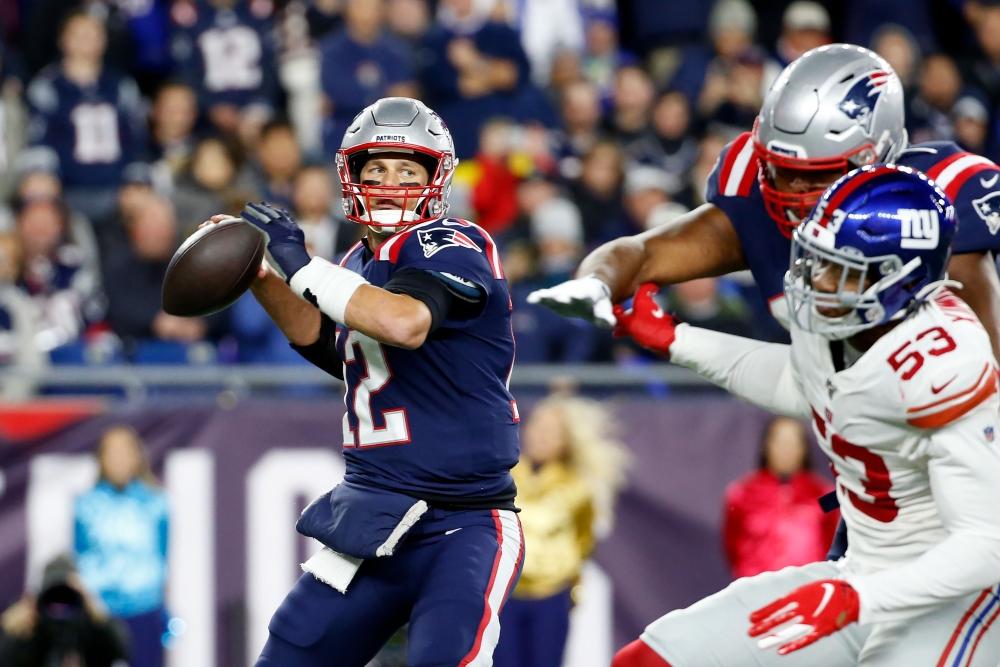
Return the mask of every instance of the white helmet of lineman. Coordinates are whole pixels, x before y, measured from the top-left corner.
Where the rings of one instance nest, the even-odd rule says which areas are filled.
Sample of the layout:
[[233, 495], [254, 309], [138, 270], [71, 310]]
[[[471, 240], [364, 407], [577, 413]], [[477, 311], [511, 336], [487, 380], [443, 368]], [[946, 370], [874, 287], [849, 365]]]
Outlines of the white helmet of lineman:
[[[420, 101], [401, 97], [383, 98], [363, 110], [348, 127], [335, 159], [342, 184], [344, 213], [348, 219], [386, 233], [393, 233], [404, 227], [441, 218], [447, 214], [451, 182], [457, 162], [451, 133], [441, 118]], [[361, 180], [360, 173], [366, 162], [379, 153], [406, 153], [426, 168], [430, 178], [429, 183], [404, 183], [388, 186]], [[389, 198], [402, 200], [401, 210], [373, 210], [372, 199]]]
[[866, 164], [890, 162], [906, 147], [905, 114], [902, 84], [890, 65], [873, 51], [855, 45], [833, 44], [812, 49], [786, 67], [768, 91], [753, 130], [753, 138], [759, 165], [759, 183], [768, 211], [787, 235], [807, 216], [826, 188], [796, 193], [781, 192], [775, 186], [775, 177], [784, 176], [790, 181], [797, 171], [845, 173]]

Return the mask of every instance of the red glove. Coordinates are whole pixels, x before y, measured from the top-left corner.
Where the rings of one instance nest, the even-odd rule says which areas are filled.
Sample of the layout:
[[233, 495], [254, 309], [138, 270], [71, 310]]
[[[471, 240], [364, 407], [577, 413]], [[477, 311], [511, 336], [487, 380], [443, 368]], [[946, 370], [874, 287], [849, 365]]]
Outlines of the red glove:
[[752, 613], [749, 620], [754, 624], [748, 632], [751, 637], [758, 637], [791, 620], [795, 619], [795, 624], [779, 632], [763, 638], [757, 644], [762, 649], [767, 649], [789, 638], [800, 637], [778, 648], [778, 655], [785, 655], [809, 645], [822, 638], [832, 634], [857, 621], [859, 616], [859, 598], [857, 593], [847, 582], [840, 580], [821, 580], [799, 587], [784, 597]]
[[678, 322], [674, 317], [664, 312], [653, 298], [660, 288], [654, 283], [643, 283], [638, 289], [634, 297], [632, 309], [627, 311], [620, 305], [614, 306], [614, 314], [617, 320], [614, 337], [622, 337], [631, 336], [636, 342], [645, 347], [669, 357], [669, 348], [675, 339], [675, 329]]

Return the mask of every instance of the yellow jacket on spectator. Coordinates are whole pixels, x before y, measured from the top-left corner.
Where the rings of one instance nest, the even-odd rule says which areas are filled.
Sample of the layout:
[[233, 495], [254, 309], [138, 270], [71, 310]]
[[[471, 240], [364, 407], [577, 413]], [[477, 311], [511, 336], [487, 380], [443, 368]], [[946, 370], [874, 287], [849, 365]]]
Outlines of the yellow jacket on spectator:
[[589, 556], [594, 546], [593, 522], [594, 516], [594, 501], [587, 481], [563, 462], [551, 462], [536, 468], [523, 457], [512, 473], [518, 489], [517, 503], [522, 511], [520, 515], [525, 540], [526, 550], [521, 578], [514, 592], [516, 598], [542, 598], [550, 596], [577, 583], [583, 561]]

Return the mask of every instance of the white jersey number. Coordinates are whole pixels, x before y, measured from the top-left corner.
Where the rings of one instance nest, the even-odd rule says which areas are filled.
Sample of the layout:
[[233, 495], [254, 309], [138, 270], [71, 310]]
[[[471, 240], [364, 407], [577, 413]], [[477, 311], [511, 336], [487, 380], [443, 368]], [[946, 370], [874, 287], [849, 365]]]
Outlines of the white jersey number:
[[[405, 408], [381, 411], [381, 418], [385, 425], [380, 428], [375, 426], [371, 404], [371, 397], [385, 387], [392, 378], [392, 373], [379, 342], [354, 330], [350, 330], [345, 345], [345, 365], [359, 362], [365, 365], [365, 372], [352, 390], [349, 383], [345, 403], [352, 407], [358, 422], [357, 447], [367, 447], [405, 443], [411, 441]], [[355, 435], [349, 424], [348, 417], [345, 413], [344, 420], [344, 446], [355, 446]]]
[[199, 37], [198, 42], [203, 56], [205, 76], [204, 83], [208, 91], [217, 92], [231, 90], [251, 90], [259, 87], [262, 81], [261, 57], [262, 53], [260, 38], [257, 32], [247, 26], [237, 26], [225, 30], [216, 28], [207, 31]]
[[94, 104], [84, 103], [76, 106], [70, 113], [70, 119], [74, 126], [75, 132], [74, 159], [80, 164], [112, 163], [117, 162], [121, 157], [117, 110], [111, 104], [105, 103]]

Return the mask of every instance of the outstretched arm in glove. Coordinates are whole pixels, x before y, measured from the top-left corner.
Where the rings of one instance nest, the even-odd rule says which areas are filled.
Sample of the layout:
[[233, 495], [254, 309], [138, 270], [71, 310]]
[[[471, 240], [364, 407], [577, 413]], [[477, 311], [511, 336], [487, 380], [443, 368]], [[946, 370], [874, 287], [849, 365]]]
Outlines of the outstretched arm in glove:
[[791, 364], [788, 345], [772, 344], [698, 328], [682, 323], [663, 311], [655, 299], [658, 288], [654, 283], [645, 283], [637, 290], [632, 308], [626, 311], [620, 306], [614, 310], [618, 320], [615, 336], [630, 336], [643, 346], [669, 357], [672, 362], [688, 368], [732, 393], [773, 412], [798, 418], [809, 418], [811, 413]]
[[585, 258], [577, 272], [578, 278], [547, 289], [537, 290], [528, 297], [529, 302], [543, 305], [564, 316], [583, 318], [605, 327], [613, 327], [615, 323], [610, 307], [628, 298], [641, 283], [652, 282], [661, 285], [669, 285], [703, 277], [717, 276], [746, 268], [741, 242], [725, 213], [716, 206], [707, 204], [668, 224], [632, 237], [623, 237], [602, 245]]

